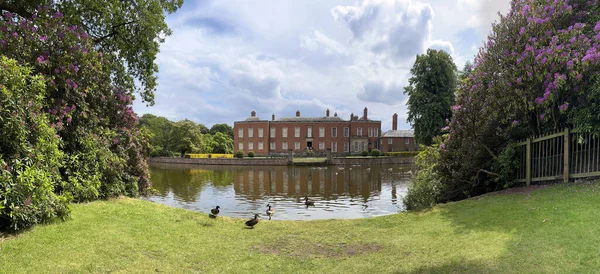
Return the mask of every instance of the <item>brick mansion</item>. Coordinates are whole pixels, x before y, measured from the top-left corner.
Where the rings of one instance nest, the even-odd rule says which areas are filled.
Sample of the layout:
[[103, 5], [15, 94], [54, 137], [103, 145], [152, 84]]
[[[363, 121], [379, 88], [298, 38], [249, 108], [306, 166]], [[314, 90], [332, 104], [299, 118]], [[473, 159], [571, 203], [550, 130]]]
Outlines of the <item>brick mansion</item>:
[[234, 151], [242, 151], [246, 154], [251, 150], [257, 155], [284, 154], [291, 150], [298, 152], [306, 151], [323, 152], [330, 148], [333, 154], [347, 154], [378, 149], [383, 152], [416, 151], [418, 147], [415, 143], [412, 130], [397, 130], [397, 113], [393, 117], [392, 129], [381, 134], [381, 121], [368, 119], [368, 109], [365, 107], [362, 118], [351, 113], [350, 120], [341, 119], [335, 112], [332, 117], [328, 108], [323, 117], [301, 117], [300, 111], [296, 111], [296, 117], [284, 117], [277, 119], [273, 113], [271, 120], [263, 120], [256, 116], [256, 112], [252, 111], [250, 117], [242, 121], [234, 121]]

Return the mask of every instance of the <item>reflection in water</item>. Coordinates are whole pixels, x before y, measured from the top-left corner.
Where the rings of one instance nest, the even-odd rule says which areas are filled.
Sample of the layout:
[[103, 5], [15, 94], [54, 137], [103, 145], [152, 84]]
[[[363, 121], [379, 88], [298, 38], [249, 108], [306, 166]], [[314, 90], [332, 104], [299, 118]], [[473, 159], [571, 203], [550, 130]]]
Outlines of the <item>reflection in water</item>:
[[[269, 202], [276, 210], [273, 219], [317, 219], [340, 218], [359, 218], [389, 214], [404, 210], [401, 199], [406, 192], [410, 179], [409, 173], [413, 166], [405, 165], [384, 166], [308, 167], [295, 167], [279, 166], [275, 167], [205, 166], [166, 164], [151, 164], [151, 181], [157, 192], [150, 200], [170, 205], [204, 212], [208, 212], [217, 205], [222, 206], [220, 215], [249, 218], [255, 213], [259, 213], [266, 217], [266, 206]], [[304, 196], [315, 202], [315, 207], [304, 206]]]

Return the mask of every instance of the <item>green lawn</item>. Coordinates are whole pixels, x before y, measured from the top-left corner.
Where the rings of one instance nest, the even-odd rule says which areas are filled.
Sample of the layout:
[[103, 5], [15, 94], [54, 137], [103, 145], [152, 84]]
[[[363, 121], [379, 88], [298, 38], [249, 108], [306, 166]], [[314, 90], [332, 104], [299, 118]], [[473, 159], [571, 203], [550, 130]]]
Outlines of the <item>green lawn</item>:
[[479, 198], [439, 206], [427, 212], [398, 214], [390, 216], [356, 220], [292, 221], [261, 221], [255, 229], [244, 229], [244, 220], [220, 217], [214, 221], [203, 214], [133, 199], [119, 199], [74, 205], [71, 220], [37, 227], [17, 235], [0, 238], [0, 273], [82, 273], [97, 272], [142, 273], [160, 272], [173, 273], [466, 273], [596, 273], [600, 268], [600, 183], [555, 185], [528, 193], [487, 195]]

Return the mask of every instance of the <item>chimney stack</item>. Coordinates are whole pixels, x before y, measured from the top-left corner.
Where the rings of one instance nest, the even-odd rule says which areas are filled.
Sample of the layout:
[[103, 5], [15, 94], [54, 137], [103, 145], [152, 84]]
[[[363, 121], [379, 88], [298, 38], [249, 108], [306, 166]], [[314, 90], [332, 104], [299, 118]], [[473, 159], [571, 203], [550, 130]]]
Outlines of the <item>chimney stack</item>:
[[338, 116], [336, 111], [334, 114], [334, 117], [337, 117]]
[[272, 114], [272, 121], [275, 121], [275, 114]]
[[363, 115], [364, 120], [368, 120], [367, 116], [368, 112], [368, 110], [366, 106], [364, 109], [364, 117]]
[[354, 115], [352, 112], [350, 116], [350, 121], [353, 121], [354, 119]]
[[300, 112], [298, 109], [296, 112], [296, 117], [300, 117]]
[[329, 107], [326, 111], [326, 117], [329, 117], [330, 113]]
[[393, 116], [392, 126], [392, 130], [397, 130], [398, 116], [395, 112]]
[[256, 116], [256, 112], [253, 110], [251, 113], [251, 117], [255, 117]]

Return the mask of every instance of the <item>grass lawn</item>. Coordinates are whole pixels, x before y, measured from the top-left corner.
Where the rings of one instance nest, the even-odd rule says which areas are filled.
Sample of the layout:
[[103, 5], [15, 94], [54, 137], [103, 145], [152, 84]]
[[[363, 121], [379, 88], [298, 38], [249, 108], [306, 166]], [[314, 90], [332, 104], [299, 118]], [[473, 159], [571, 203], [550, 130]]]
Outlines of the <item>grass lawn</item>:
[[355, 220], [295, 221], [262, 221], [253, 229], [244, 229], [244, 220], [221, 217], [215, 220], [203, 214], [128, 198], [74, 205], [71, 220], [38, 226], [26, 232], [0, 238], [0, 273], [82, 273], [97, 272], [142, 273], [160, 272], [175, 273], [458, 273], [595, 273], [600, 269], [600, 183], [582, 183], [578, 184], [564, 184], [511, 194], [494, 194], [454, 203], [439, 206], [429, 211]]

